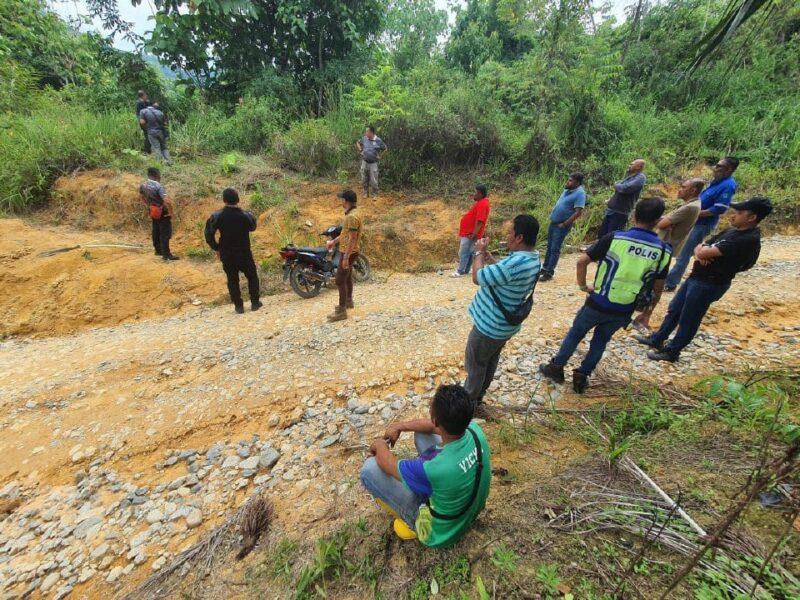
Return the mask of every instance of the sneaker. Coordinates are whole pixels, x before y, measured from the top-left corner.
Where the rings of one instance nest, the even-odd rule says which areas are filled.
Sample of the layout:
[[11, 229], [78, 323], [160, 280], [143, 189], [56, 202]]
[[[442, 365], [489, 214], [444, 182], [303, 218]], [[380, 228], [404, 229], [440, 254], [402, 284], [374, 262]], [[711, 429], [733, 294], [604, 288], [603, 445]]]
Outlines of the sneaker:
[[559, 384], [563, 384], [565, 380], [563, 366], [558, 366], [551, 363], [544, 363], [539, 365], [539, 372], [544, 376]]
[[573, 390], [579, 394], [583, 394], [586, 390], [588, 386], [589, 381], [588, 376], [580, 372], [574, 371], [573, 374]]
[[396, 518], [393, 523], [393, 528], [395, 533], [400, 539], [404, 541], [408, 541], [417, 539], [416, 532], [407, 525], [402, 519]]
[[347, 315], [346, 308], [338, 306], [334, 310], [334, 312], [327, 317], [328, 322], [335, 322], [345, 320], [347, 319]]
[[457, 271], [455, 271], [450, 274], [451, 279], [452, 278], [459, 278], [464, 276], [465, 275]]
[[346, 303], [346, 309], [354, 309], [354, 303], [352, 300], [348, 300]]
[[652, 336], [648, 335], [635, 334], [633, 337], [636, 341], [644, 345], [648, 346], [652, 348], [659, 349], [664, 345], [662, 344], [655, 344], [652, 340]]
[[174, 261], [179, 260], [181, 259], [177, 256], [171, 254], [169, 255], [161, 257], [166, 261]]
[[238, 314], [242, 314], [245, 312], [244, 309], [243, 305], [235, 305], [235, 312]]
[[547, 272], [543, 272], [540, 276], [538, 281], [540, 282], [544, 282], [549, 281], [553, 279], [553, 274]]
[[263, 305], [263, 303], [259, 301], [256, 301], [251, 303], [251, 309], [252, 311], [256, 311], [260, 309]]
[[670, 352], [663, 350], [652, 350], [647, 353], [647, 357], [651, 360], [658, 361], [677, 362], [679, 356]]

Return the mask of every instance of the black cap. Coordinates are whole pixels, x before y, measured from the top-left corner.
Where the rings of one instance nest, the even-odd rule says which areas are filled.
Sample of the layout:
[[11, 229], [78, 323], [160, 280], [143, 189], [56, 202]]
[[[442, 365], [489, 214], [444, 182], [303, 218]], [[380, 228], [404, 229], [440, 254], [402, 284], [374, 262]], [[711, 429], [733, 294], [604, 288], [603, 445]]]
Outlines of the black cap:
[[337, 194], [338, 197], [344, 200], [353, 204], [357, 204], [357, 196], [354, 190], [346, 189]]
[[769, 198], [763, 197], [753, 197], [743, 202], [737, 203], [731, 203], [730, 207], [736, 210], [745, 210], [753, 213], [761, 220], [768, 216], [772, 212], [773, 208], [772, 204]]

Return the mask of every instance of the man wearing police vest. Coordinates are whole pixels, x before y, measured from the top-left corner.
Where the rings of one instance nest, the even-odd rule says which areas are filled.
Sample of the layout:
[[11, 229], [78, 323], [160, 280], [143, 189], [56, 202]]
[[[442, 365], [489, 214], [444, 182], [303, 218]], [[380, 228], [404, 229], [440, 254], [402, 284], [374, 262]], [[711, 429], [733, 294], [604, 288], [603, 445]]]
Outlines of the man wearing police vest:
[[[582, 394], [588, 386], [588, 378], [602, 357], [608, 343], [616, 331], [627, 326], [636, 306], [641, 310], [642, 292], [650, 303], [656, 303], [662, 292], [672, 252], [671, 246], [661, 240], [653, 230], [664, 212], [666, 204], [662, 198], [652, 197], [638, 201], [634, 211], [634, 227], [624, 231], [616, 231], [603, 236], [583, 253], [577, 263], [577, 282], [581, 290], [587, 293], [586, 302], [577, 315], [558, 352], [549, 363], [540, 365], [540, 373], [558, 383], [564, 383], [564, 367], [581, 341], [594, 328], [594, 332], [588, 351], [581, 364], [573, 372], [573, 389]], [[587, 268], [590, 262], [598, 262], [598, 267], [593, 286], [586, 284]]]

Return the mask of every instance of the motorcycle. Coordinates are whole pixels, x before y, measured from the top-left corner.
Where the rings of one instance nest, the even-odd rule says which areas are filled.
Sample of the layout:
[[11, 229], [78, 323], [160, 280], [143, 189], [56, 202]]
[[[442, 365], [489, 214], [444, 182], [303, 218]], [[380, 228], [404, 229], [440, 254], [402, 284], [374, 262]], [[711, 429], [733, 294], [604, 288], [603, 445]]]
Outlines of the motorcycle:
[[[323, 286], [329, 287], [334, 278], [342, 256], [337, 245], [329, 252], [326, 246], [316, 247], [297, 247], [292, 243], [280, 249], [280, 256], [284, 259], [283, 272], [283, 281], [288, 280], [293, 291], [303, 298], [312, 298], [319, 294]], [[365, 282], [372, 276], [369, 261], [363, 254], [359, 254], [352, 264], [353, 274], [355, 282]], [[320, 234], [330, 240], [337, 238], [341, 232], [341, 226], [331, 226]]]

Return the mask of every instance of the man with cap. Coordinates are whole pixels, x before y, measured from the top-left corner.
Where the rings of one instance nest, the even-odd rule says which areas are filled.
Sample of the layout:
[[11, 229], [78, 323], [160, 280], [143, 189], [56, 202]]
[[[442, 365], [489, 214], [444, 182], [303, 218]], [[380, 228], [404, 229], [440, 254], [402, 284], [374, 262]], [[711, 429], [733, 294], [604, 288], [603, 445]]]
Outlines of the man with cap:
[[[754, 197], [744, 202], [731, 204], [731, 227], [696, 246], [694, 250], [695, 263], [691, 275], [678, 290], [658, 331], [649, 336], [640, 335], [634, 336], [638, 341], [653, 348], [648, 354], [649, 359], [673, 362], [678, 360], [681, 351], [691, 342], [711, 304], [717, 301], [725, 294], [736, 274], [748, 270], [754, 266], [759, 256], [761, 235], [758, 224], [773, 211], [770, 199], [763, 197]], [[671, 340], [667, 340], [677, 326], [677, 332]]]
[[362, 221], [357, 209], [357, 196], [354, 191], [347, 189], [337, 194], [341, 200], [345, 216], [340, 235], [336, 238], [327, 242], [327, 246], [330, 251], [335, 245], [339, 245], [340, 255], [340, 262], [336, 272], [335, 280], [339, 291], [339, 303], [332, 314], [328, 316], [328, 321], [333, 322], [347, 319], [347, 308], [354, 308], [353, 297], [353, 286], [352, 265], [359, 252], [362, 227]]
[[[239, 194], [234, 188], [226, 188], [221, 195], [225, 206], [211, 215], [205, 226], [204, 236], [207, 243], [216, 253], [222, 263], [227, 279], [227, 285], [232, 303], [234, 304], [236, 313], [243, 313], [244, 309], [239, 280], [239, 272], [243, 273], [247, 279], [252, 311], [256, 311], [263, 306], [260, 300], [260, 284], [250, 242], [250, 232], [255, 231], [257, 224], [255, 216], [239, 207]], [[216, 240], [216, 231], [220, 232], [219, 241]]]

